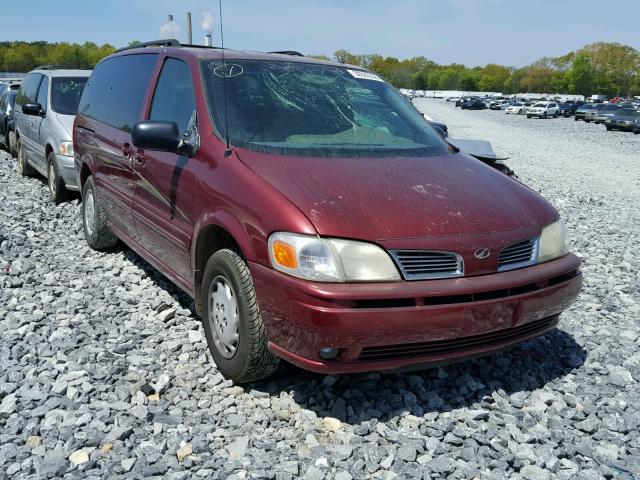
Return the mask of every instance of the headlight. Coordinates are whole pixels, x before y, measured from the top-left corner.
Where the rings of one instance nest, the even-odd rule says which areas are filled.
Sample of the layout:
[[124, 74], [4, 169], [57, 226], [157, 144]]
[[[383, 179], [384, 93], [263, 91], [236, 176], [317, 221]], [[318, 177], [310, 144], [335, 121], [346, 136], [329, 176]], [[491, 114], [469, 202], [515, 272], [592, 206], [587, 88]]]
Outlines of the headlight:
[[72, 156], [74, 155], [73, 144], [72, 142], [61, 142], [59, 145], [59, 154], [63, 155], [64, 156]]
[[363, 242], [347, 240], [322, 238], [314, 236], [277, 232], [270, 236], [268, 245], [270, 258], [273, 268], [293, 276], [309, 280], [324, 282], [367, 282], [400, 281], [400, 274], [389, 255], [381, 248], [373, 244]]
[[568, 253], [567, 235], [567, 231], [566, 227], [562, 221], [559, 220], [543, 228], [540, 238], [538, 253], [538, 263], [542, 263], [561, 257]]

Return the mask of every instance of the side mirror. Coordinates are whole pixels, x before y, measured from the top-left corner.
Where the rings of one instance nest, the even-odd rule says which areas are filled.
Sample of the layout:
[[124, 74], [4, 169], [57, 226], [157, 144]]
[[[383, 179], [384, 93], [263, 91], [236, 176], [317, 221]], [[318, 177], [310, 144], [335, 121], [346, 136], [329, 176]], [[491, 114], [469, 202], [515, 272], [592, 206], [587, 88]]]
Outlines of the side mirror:
[[177, 123], [169, 121], [161, 121], [150, 120], [138, 122], [134, 125], [131, 133], [133, 145], [139, 148], [154, 151], [159, 151], [172, 152], [176, 153], [181, 144], [181, 140]]
[[45, 112], [42, 107], [39, 103], [27, 103], [29, 104], [24, 104], [22, 107], [22, 112], [27, 115], [36, 116], [44, 116]]

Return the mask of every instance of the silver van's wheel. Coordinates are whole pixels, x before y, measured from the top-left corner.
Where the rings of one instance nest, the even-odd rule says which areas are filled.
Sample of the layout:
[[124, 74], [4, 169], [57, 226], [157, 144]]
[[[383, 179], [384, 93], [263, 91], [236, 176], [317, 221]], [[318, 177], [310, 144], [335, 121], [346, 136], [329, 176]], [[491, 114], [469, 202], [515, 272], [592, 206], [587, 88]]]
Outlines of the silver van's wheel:
[[115, 246], [117, 242], [117, 238], [109, 229], [107, 225], [107, 217], [96, 189], [92, 175], [86, 181], [82, 193], [82, 205], [81, 210], [83, 227], [86, 240], [90, 247], [96, 250], [106, 250]]
[[51, 196], [56, 205], [66, 199], [68, 193], [63, 180], [60, 174], [54, 153], [50, 151], [47, 161], [47, 180]]
[[277, 370], [279, 363], [279, 358], [273, 355], [267, 348], [268, 339], [257, 302], [250, 271], [241, 256], [233, 250], [223, 249], [212, 254], [205, 267], [201, 289], [202, 307], [202, 322], [210, 352], [220, 372], [237, 383], [244, 383], [266, 378]]

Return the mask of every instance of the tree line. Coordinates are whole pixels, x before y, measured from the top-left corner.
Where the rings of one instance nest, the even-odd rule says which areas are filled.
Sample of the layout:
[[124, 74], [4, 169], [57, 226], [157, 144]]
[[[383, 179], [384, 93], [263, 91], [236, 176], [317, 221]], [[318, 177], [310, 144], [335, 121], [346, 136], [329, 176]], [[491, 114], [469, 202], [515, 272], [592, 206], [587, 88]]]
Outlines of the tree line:
[[51, 43], [43, 41], [29, 42], [0, 42], [0, 72], [27, 72], [40, 65], [72, 65], [87, 68], [92, 68], [102, 59], [115, 51], [115, 47], [108, 44], [98, 45], [92, 42], [86, 42], [82, 44], [61, 42], [57, 43]]
[[[446, 65], [438, 64], [422, 56], [401, 60], [376, 54], [354, 54], [344, 50], [335, 51], [332, 59], [340, 62], [363, 66], [379, 74], [396, 87], [423, 90], [493, 91], [507, 93], [537, 92], [542, 93], [602, 94], [612, 96], [640, 95], [640, 52], [626, 44], [598, 42], [588, 45], [578, 50], [559, 57], [545, 57], [525, 67], [517, 68], [496, 64], [470, 68], [456, 63]], [[64, 42], [54, 43], [40, 41], [36, 42], [0, 42], [0, 72], [28, 72], [37, 66], [49, 64], [72, 65], [91, 68], [101, 59], [115, 51], [115, 47], [108, 44], [100, 45], [88, 41], [82, 44]], [[330, 59], [323, 55], [312, 55], [316, 58]]]
[[[630, 46], [613, 43], [598, 42], [586, 46], [578, 50], [559, 57], [545, 57], [525, 67], [517, 68], [496, 64], [470, 68], [460, 64], [440, 65], [421, 56], [403, 60], [374, 54], [357, 55], [342, 49], [334, 53], [333, 60], [365, 67], [379, 74], [396, 87], [420, 90], [453, 90], [502, 92], [506, 94], [530, 92], [539, 93], [567, 93], [585, 95], [600, 94], [612, 96], [627, 96], [640, 95], [640, 52]], [[330, 59], [322, 54], [313, 57]]]

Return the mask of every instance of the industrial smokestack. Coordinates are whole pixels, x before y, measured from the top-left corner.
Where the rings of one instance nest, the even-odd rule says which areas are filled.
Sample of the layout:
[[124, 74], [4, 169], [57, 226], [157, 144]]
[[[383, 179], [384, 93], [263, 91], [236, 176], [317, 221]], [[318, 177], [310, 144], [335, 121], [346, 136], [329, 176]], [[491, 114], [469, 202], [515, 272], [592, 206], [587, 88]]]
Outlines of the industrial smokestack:
[[212, 36], [214, 25], [213, 15], [209, 11], [204, 11], [202, 14], [203, 19], [201, 25], [202, 29], [205, 33], [205, 45], [211, 48], [212, 44]]
[[188, 44], [192, 44], [193, 43], [192, 36], [192, 23], [191, 12], [187, 12], [186, 17], [187, 42]]
[[160, 30], [160, 34], [162, 39], [177, 39], [180, 32], [180, 28], [174, 20], [173, 15], [168, 15], [167, 20], [164, 24], [161, 25]]

